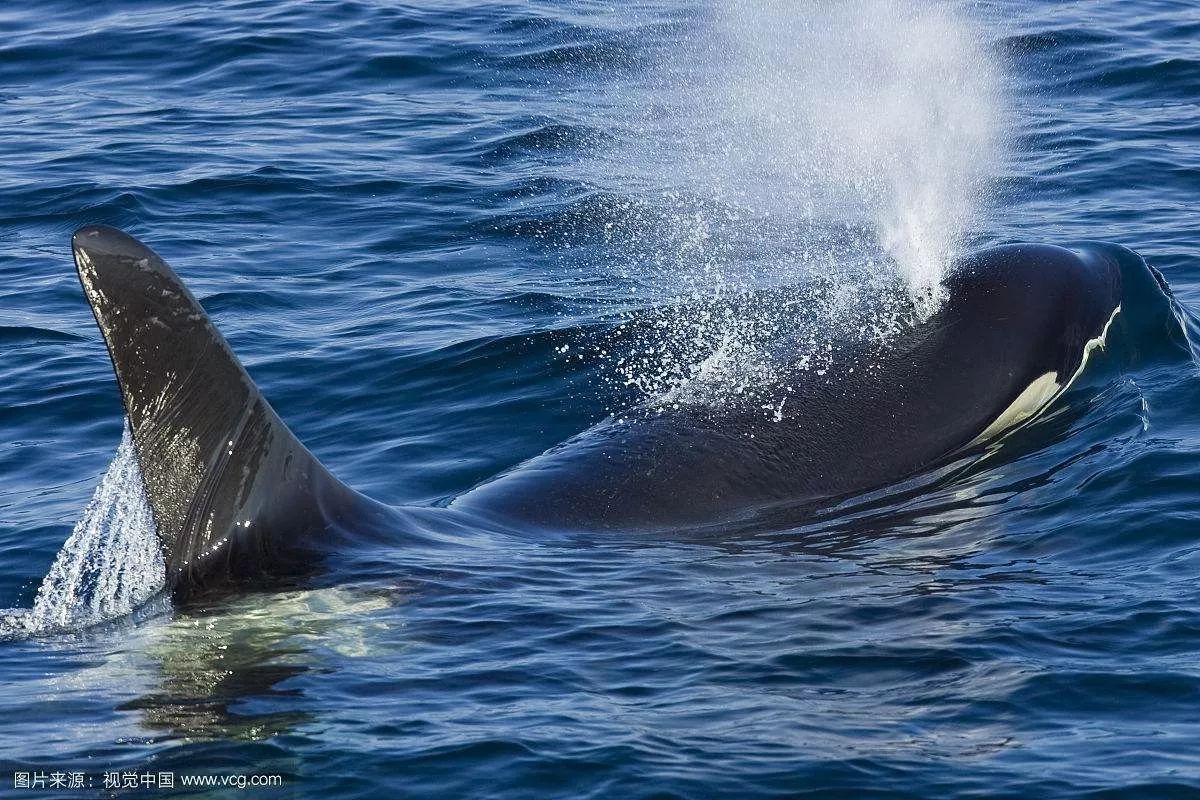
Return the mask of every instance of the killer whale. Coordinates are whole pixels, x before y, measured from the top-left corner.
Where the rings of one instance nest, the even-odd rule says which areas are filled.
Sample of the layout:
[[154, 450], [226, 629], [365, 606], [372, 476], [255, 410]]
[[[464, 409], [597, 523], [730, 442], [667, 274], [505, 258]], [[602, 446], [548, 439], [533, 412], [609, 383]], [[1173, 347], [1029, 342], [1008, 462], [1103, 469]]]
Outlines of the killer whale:
[[[784, 411], [774, 417], [734, 404], [718, 409], [689, 407], [641, 412], [602, 423], [525, 464], [470, 491], [438, 511], [520, 528], [665, 531], [724, 524], [788, 504], [814, 503], [894, 482], [1013, 429], [1043, 411], [1071, 384], [1119, 316], [1124, 292], [1166, 292], [1164, 281], [1134, 252], [1115, 245], [1057, 246], [1020, 244], [987, 249], [960, 263], [946, 282], [947, 298], [940, 310], [858, 369], [833, 369], [826, 380], [798, 380]], [[404, 510], [378, 504], [343, 484], [296, 438], [267, 402], [194, 296], [160, 256], [137, 239], [113, 227], [92, 224], [78, 230], [71, 241], [77, 272], [113, 363], [166, 565], [168, 587], [175, 597], [303, 572], [330, 552], [370, 537], [393, 534], [406, 523]]]

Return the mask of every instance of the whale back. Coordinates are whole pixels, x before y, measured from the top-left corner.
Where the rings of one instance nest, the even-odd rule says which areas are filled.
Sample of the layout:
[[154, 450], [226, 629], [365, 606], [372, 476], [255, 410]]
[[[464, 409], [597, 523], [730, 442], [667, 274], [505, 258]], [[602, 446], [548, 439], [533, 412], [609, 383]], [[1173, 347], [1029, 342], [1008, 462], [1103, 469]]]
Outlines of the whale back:
[[1121, 300], [1121, 272], [1113, 249], [1014, 245], [985, 250], [959, 264], [945, 284], [948, 296], [938, 312], [880, 349], [843, 352], [827, 371], [796, 370], [781, 380], [781, 406], [765, 411], [760, 400], [637, 410], [606, 422], [461, 497], [454, 505], [514, 525], [533, 523], [551, 528], [674, 530], [719, 526], [783, 506], [801, 507], [893, 483], [939, 463], [1036, 415], [1071, 382], [1115, 315]]

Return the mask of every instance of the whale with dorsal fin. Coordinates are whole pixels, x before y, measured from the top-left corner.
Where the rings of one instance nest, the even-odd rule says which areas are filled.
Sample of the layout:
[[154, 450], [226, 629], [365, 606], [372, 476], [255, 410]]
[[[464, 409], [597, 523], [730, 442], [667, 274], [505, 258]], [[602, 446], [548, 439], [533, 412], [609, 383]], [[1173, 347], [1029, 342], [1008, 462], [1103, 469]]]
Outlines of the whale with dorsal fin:
[[[833, 369], [821, 380], [797, 376], [784, 408], [772, 417], [749, 407], [659, 409], [603, 422], [550, 451], [464, 494], [439, 512], [521, 529], [674, 531], [744, 520], [779, 506], [819, 502], [894, 483], [1003, 434], [1041, 413], [1072, 383], [1120, 314], [1124, 292], [1166, 292], [1165, 283], [1134, 252], [1115, 245], [1056, 246], [1017, 244], [984, 250], [958, 264], [945, 283], [946, 299], [935, 314], [903, 333], [864, 369]], [[199, 591], [299, 573], [365, 531], [376, 537], [405, 526], [405, 513], [375, 502], [343, 484], [295, 437], [257, 388], [205, 311], [166, 262], [147, 246], [116, 228], [92, 224], [74, 233], [73, 249], [79, 277], [112, 359], [167, 567], [169, 589], [180, 599]]]

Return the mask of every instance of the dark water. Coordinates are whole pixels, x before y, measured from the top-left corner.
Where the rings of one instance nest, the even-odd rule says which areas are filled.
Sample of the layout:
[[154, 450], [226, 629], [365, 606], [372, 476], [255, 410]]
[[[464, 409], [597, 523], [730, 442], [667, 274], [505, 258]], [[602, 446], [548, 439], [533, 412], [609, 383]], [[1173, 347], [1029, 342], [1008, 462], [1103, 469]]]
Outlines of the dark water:
[[[786, 71], [778, 50], [731, 57], [721, 37], [749, 17], [803, 46], [862, 34], [827, 6], [725, 9], [692, 4], [275, 2], [8, 2], [0, 16], [0, 607], [29, 607], [121, 437], [122, 409], [104, 349], [69, 263], [68, 235], [89, 221], [120, 225], [156, 246], [191, 284], [284, 420], [346, 482], [386, 503], [441, 503], [669, 383], [669, 365], [640, 358], [658, 342], [699, 360], [709, 345], [669, 329], [650, 342], [617, 331], [630, 312], [738, 281], [791, 282], [798, 246], [843, 254], [876, 235], [873, 205], [775, 203], [813, 186], [856, 182], [855, 165], [821, 166], [777, 136], [765, 149], [738, 122], [754, 114], [745, 96], [725, 102], [729, 74]], [[346, 581], [174, 611], [157, 602], [130, 619], [0, 642], [0, 788], [39, 797], [102, 793], [101, 774], [112, 770], [281, 774], [286, 788], [244, 792], [301, 796], [674, 797], [1200, 797], [1200, 375], [1192, 358], [1152, 338], [1123, 370], [1101, 358], [1051, 412], [968, 470], [851, 504], [804, 529], [717, 543], [552, 540], [466, 530], [435, 546], [388, 549]], [[898, 50], [955, 53], [997, 74], [995, 95], [931, 75], [915, 92], [948, 91], [963, 115], [897, 120], [898, 107], [873, 108], [862, 124], [885, 140], [914, 124], [937, 170], [902, 171], [895, 197], [925, 195], [920, 208], [990, 197], [960, 230], [969, 242], [1108, 240], [1134, 247], [1165, 275], [1184, 310], [1200, 308], [1200, 13], [1193, 2], [1046, 2], [984, 2], [958, 13], [967, 26], [899, 36]], [[988, 180], [963, 194], [962, 155], [941, 131], [994, 110], [995, 155], [967, 158]], [[770, 166], [724, 194], [693, 165], [746, 157], [768, 153]], [[84, 770], [91, 790], [12, 790], [12, 770]], [[919, 4], [884, 3], [863, 18], [926, 14]], [[799, 97], [837, 98], [800, 74], [790, 76]], [[865, 59], [860, 83], [879, 74]]]

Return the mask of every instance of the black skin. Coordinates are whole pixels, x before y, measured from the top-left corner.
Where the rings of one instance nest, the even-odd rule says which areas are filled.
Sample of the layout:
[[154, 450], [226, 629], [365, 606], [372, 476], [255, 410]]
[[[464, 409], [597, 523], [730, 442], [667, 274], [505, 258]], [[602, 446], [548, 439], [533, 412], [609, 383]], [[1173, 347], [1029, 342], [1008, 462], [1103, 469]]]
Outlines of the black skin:
[[269, 406], [193, 296], [160, 257], [136, 239], [112, 227], [88, 225], [72, 239], [79, 275], [113, 360], [167, 564], [170, 588], [178, 599], [216, 588], [303, 574], [329, 552], [391, 532], [430, 514], [502, 527], [582, 531], [679, 531], [741, 521], [784, 505], [812, 503], [890, 484], [945, 460], [973, 442], [1035, 379], [1052, 371], [1063, 385], [1077, 372], [1087, 341], [1100, 335], [1122, 299], [1122, 270], [1141, 258], [1116, 246], [1090, 246], [1074, 251], [1052, 246], [1014, 245], [986, 250], [960, 264], [947, 282], [948, 298], [937, 313], [871, 356], [871, 368], [794, 374], [779, 421], [756, 404], [709, 409], [691, 407], [632, 414], [624, 422], [606, 421], [533, 460], [459, 497], [449, 509], [407, 510], [384, 507], [344, 486], [297, 440]]

